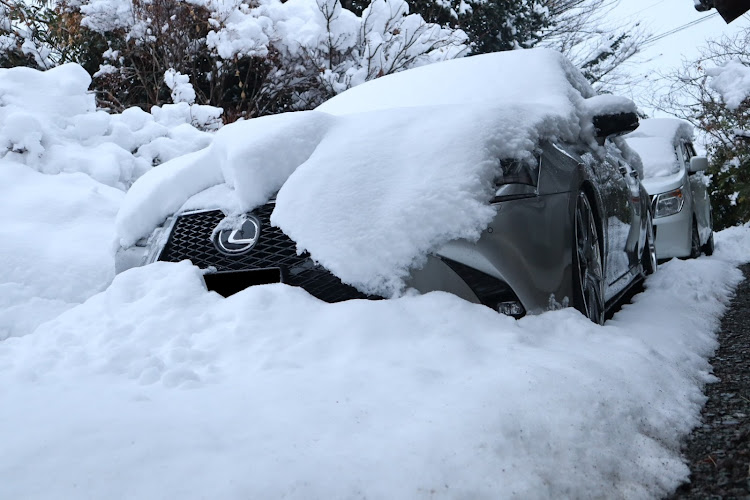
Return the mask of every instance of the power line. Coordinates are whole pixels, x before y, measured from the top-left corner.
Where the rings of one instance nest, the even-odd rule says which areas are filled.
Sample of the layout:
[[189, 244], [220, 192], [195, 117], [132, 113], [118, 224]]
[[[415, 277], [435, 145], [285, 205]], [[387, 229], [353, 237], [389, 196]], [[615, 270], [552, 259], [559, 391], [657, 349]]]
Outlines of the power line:
[[718, 11], [713, 13], [672, 29], [666, 32], [650, 37], [643, 42], [644, 45], [652, 43], [661, 39], [699, 24], [719, 15]]

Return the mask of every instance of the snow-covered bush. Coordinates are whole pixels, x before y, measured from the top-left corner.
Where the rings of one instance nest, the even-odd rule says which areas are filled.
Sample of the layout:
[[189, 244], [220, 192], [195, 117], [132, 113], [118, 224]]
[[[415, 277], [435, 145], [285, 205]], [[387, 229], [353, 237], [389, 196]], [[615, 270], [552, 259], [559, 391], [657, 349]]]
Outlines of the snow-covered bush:
[[[144, 109], [175, 100], [220, 106], [225, 110], [227, 122], [241, 116], [251, 117], [292, 110], [310, 109], [333, 95], [364, 81], [412, 67], [461, 56], [468, 50], [468, 38], [462, 30], [426, 22], [420, 15], [411, 13], [405, 0], [373, 0], [359, 16], [343, 7], [340, 0], [264, 0], [228, 3], [211, 0], [155, 0], [148, 2], [125, 0], [84, 0], [74, 7], [82, 14], [80, 25], [107, 38], [108, 48], [102, 55], [103, 62], [94, 76], [100, 104], [117, 111], [136, 104]], [[193, 93], [183, 95], [179, 85], [189, 80]]]
[[148, 113], [136, 107], [127, 109], [121, 114], [112, 115], [96, 108], [94, 95], [87, 90], [92, 79], [80, 65], [66, 64], [44, 72], [24, 67], [0, 70], [0, 159], [23, 164], [43, 173], [82, 172], [102, 183], [122, 189], [129, 187], [135, 179], [157, 164], [207, 146], [213, 136], [192, 126], [199, 123], [205, 130], [219, 127], [221, 110], [207, 106], [190, 105], [184, 102], [155, 107]]

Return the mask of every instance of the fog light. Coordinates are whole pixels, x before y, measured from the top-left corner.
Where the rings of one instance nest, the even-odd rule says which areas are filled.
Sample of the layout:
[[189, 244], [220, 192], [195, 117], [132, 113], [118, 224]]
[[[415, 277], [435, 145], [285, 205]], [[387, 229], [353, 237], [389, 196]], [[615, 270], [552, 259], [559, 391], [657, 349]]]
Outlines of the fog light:
[[517, 301], [505, 301], [507, 302], [502, 302], [497, 305], [497, 311], [502, 314], [515, 317], [520, 317], [525, 314], [525, 310], [521, 303]]

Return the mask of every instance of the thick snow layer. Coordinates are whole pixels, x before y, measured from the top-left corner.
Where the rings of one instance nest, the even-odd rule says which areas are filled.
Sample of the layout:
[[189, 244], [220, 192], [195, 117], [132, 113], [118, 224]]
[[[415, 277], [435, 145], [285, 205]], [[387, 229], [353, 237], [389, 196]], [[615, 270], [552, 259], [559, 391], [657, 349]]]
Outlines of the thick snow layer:
[[114, 235], [113, 221], [123, 195], [121, 191], [97, 182], [82, 173], [61, 174], [54, 176], [44, 175], [26, 166], [0, 160], [0, 293], [0, 339], [28, 334], [38, 325], [88, 298], [106, 287], [114, 276], [112, 239]]
[[254, 287], [226, 299], [205, 290], [199, 270], [188, 263], [160, 263], [122, 273], [104, 292], [38, 328], [32, 335], [0, 341], [0, 443], [0, 498], [8, 498], [316, 498], [654, 498], [666, 495], [689, 475], [679, 453], [680, 441], [699, 420], [703, 384], [713, 380], [707, 359], [716, 347], [715, 329], [734, 286], [742, 277], [734, 265], [750, 259], [750, 226], [717, 234], [716, 255], [691, 261], [670, 261], [646, 281], [646, 290], [601, 328], [569, 308], [516, 321], [443, 293], [372, 302], [321, 303], [303, 291], [281, 284]]
[[109, 114], [95, 108], [94, 96], [87, 91], [91, 78], [79, 65], [67, 64], [44, 72], [26, 68], [0, 69], [0, 254], [3, 264], [0, 268], [0, 339], [28, 334], [40, 324], [88, 298], [106, 287], [113, 277], [114, 218], [127, 187], [153, 165], [208, 146], [212, 136], [189, 125], [197, 120], [210, 128], [222, 111], [207, 106], [167, 105], [148, 113], [133, 107], [120, 114]]
[[643, 119], [636, 130], [625, 136], [627, 144], [638, 153], [642, 161], [644, 170], [644, 178], [653, 178], [671, 175], [679, 172], [681, 168], [676, 150], [682, 140], [691, 141], [693, 136], [693, 126], [686, 121], [670, 118]]
[[735, 111], [740, 105], [750, 94], [750, 68], [739, 60], [732, 60], [720, 67], [710, 68], [706, 69], [706, 74], [710, 77], [709, 86], [720, 94], [728, 108]]
[[[220, 206], [230, 211], [247, 211], [264, 203], [278, 190], [296, 168], [307, 160], [331, 124], [332, 117], [321, 112], [309, 111], [269, 116], [235, 123], [218, 130], [210, 148], [183, 156], [154, 169], [131, 188], [117, 217], [116, 226], [120, 245], [127, 246], [146, 236], [169, 216], [181, 209], [195, 209], [210, 206]], [[211, 197], [200, 193], [219, 184], [226, 184], [221, 196]], [[199, 194], [200, 200], [191, 199]]]
[[87, 90], [91, 80], [84, 68], [74, 64], [67, 64], [43, 72], [28, 68], [0, 69], [0, 158], [29, 166], [43, 173], [83, 172], [97, 181], [123, 190], [154, 165], [205, 147], [210, 143], [211, 135], [196, 128], [209, 129], [219, 128], [221, 109], [206, 106], [190, 106], [186, 103], [153, 108], [150, 114], [138, 108], [130, 108], [121, 114], [113, 115], [96, 110], [94, 95]]
[[391, 296], [401, 292], [410, 269], [421, 264], [427, 253], [456, 238], [476, 239], [495, 213], [487, 202], [492, 197], [491, 183], [501, 159], [529, 157], [541, 139], [592, 142], [591, 109], [629, 109], [626, 99], [597, 99], [592, 105], [585, 99], [593, 94], [585, 80], [560, 54], [547, 50], [521, 50], [448, 61], [395, 74], [363, 84], [335, 97], [312, 112], [289, 113], [225, 126], [207, 151], [166, 164], [140, 179], [129, 193], [118, 216], [117, 228], [120, 245], [127, 247], [147, 235], [183, 203], [195, 208], [191, 197], [223, 180], [216, 175], [217, 167], [236, 198], [235, 204], [217, 199], [212, 205], [234, 206], [246, 211], [266, 202], [280, 187], [272, 222], [342, 280], [366, 292]]
[[529, 49], [482, 55], [450, 60], [437, 64], [428, 65], [369, 81], [338, 95], [319, 106], [317, 110], [336, 115], [409, 107], [476, 104], [481, 105], [504, 104], [512, 103], [532, 107], [549, 107], [551, 113], [565, 115], [584, 108], [583, 99], [594, 95], [593, 91], [581, 74], [559, 52], [543, 49]]
[[477, 240], [496, 212], [488, 202], [492, 195], [490, 180], [494, 177], [500, 158], [514, 157], [533, 148], [546, 123], [552, 125], [557, 117], [527, 110], [523, 122], [515, 118], [524, 108], [467, 105], [463, 106], [390, 110], [341, 117], [307, 161], [298, 168], [279, 191], [271, 221], [297, 242], [298, 250], [307, 250], [319, 262], [344, 281], [368, 293], [390, 295], [400, 292], [411, 267], [419, 266], [430, 251], [453, 239]]
[[633, 101], [627, 98], [622, 97], [609, 94], [604, 94], [591, 97], [587, 100], [587, 107], [591, 116], [611, 114], [632, 113], [637, 113], [637, 107]]

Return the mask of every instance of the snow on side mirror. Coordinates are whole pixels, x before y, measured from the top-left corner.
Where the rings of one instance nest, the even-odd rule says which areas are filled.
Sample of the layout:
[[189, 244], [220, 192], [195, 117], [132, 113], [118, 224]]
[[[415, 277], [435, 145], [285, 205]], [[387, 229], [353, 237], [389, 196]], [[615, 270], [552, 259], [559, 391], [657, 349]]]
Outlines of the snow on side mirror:
[[590, 98], [586, 99], [586, 105], [590, 114], [594, 128], [594, 132], [597, 139], [601, 140], [614, 135], [621, 135], [635, 130], [639, 124], [639, 120], [635, 103], [630, 99], [618, 96], [610, 95], [598, 95]]
[[706, 156], [695, 156], [690, 159], [689, 173], [691, 174], [706, 170], [708, 167], [708, 162]]

